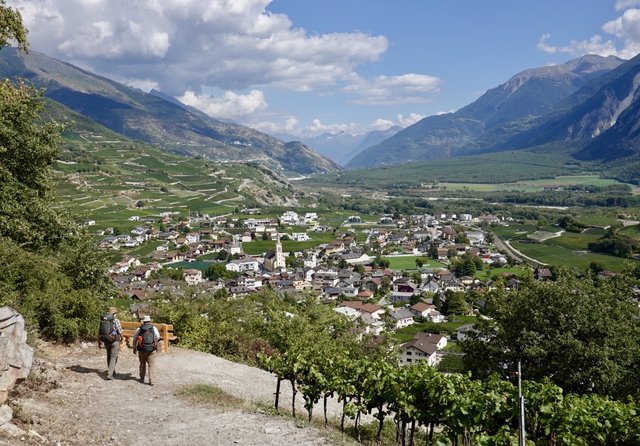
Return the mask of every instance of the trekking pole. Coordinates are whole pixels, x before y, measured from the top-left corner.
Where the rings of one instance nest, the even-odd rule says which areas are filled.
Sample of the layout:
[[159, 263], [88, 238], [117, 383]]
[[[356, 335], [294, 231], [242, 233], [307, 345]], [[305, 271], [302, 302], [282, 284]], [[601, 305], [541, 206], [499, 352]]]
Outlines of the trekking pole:
[[526, 435], [525, 428], [525, 403], [524, 398], [522, 394], [521, 379], [521, 360], [519, 359], [517, 364], [518, 372], [517, 370], [518, 378], [518, 390], [519, 412], [519, 446], [525, 446]]

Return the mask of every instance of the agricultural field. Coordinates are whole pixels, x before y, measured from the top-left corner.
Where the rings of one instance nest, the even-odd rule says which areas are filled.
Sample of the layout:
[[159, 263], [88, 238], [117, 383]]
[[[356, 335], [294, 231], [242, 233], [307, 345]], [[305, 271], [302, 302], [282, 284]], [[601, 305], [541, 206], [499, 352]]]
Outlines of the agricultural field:
[[[335, 239], [335, 235], [331, 232], [309, 232], [311, 240], [302, 242], [298, 242], [291, 240], [282, 240], [283, 253], [287, 254], [292, 252], [308, 250], [316, 247], [320, 245], [329, 243]], [[275, 241], [269, 240], [254, 240], [256, 241], [243, 243], [243, 249], [246, 254], [253, 255], [261, 255], [269, 251], [275, 250]]]
[[541, 262], [552, 265], [559, 265], [574, 268], [584, 272], [589, 266], [592, 261], [602, 262], [609, 269], [615, 271], [620, 271], [628, 263], [637, 261], [597, 253], [593, 253], [582, 250], [575, 250], [564, 247], [557, 244], [552, 244], [548, 241], [544, 243], [524, 243], [520, 241], [512, 241], [511, 245], [524, 254]]
[[[501, 184], [568, 176], [578, 175], [580, 166], [569, 164], [569, 157], [556, 153], [534, 153], [526, 151], [514, 151], [473, 156], [443, 160], [422, 161], [393, 166], [364, 170], [354, 170], [314, 176], [302, 182], [308, 185], [364, 187], [371, 189], [382, 189], [390, 187], [439, 187], [440, 183], [451, 184], [461, 183], [468, 184]], [[541, 190], [544, 186], [538, 186]]]
[[184, 215], [195, 212], [217, 215], [232, 214], [237, 208], [257, 206], [261, 204], [298, 204], [295, 193], [289, 184], [264, 170], [248, 165], [227, 163], [223, 164], [203, 159], [187, 158], [167, 153], [152, 147], [117, 138], [108, 144], [100, 135], [74, 133], [66, 136], [57, 169], [57, 194], [62, 207], [83, 218], [96, 219], [96, 230], [115, 226], [130, 230], [136, 223], [128, 224], [128, 218], [134, 215], [142, 217], [157, 216], [162, 212], [178, 212]]
[[558, 188], [577, 185], [590, 185], [603, 187], [622, 183], [612, 179], [604, 179], [600, 178], [596, 175], [573, 175], [571, 176], [559, 176], [547, 179], [526, 180], [509, 183], [459, 183], [441, 182], [436, 185], [443, 190], [456, 191], [469, 191], [484, 192], [507, 191], [536, 192], [540, 192], [548, 188]]
[[[396, 270], [418, 270], [415, 260], [420, 257], [421, 258], [425, 258], [424, 256], [406, 255], [400, 256], [385, 256], [382, 258], [390, 262], [389, 268]], [[423, 266], [423, 268], [444, 268], [447, 266], [432, 259], [428, 259], [428, 260]]]
[[503, 273], [510, 273], [515, 275], [518, 277], [523, 277], [530, 273], [531, 270], [528, 268], [523, 268], [518, 266], [510, 267], [505, 267], [493, 268], [485, 266], [482, 270], [476, 271], [473, 277], [478, 279], [484, 282], [497, 276]]

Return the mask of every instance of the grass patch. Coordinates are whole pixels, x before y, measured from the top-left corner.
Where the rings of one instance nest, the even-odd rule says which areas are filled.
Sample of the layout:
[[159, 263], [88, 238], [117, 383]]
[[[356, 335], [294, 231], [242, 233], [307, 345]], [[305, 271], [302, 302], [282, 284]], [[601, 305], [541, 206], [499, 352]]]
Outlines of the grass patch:
[[588, 243], [598, 240], [601, 236], [587, 233], [577, 233], [565, 232], [559, 237], [547, 240], [544, 244], [559, 246], [573, 250], [588, 250]]
[[459, 355], [453, 355], [445, 354], [437, 365], [437, 369], [442, 372], [447, 373], [462, 373], [466, 372], [463, 361], [463, 356]]
[[[410, 255], [406, 256], [382, 257], [390, 262], [389, 268], [399, 270], [416, 270], [417, 266], [415, 260], [420, 257], [425, 258], [424, 256], [417, 256]], [[441, 263], [434, 260], [428, 260], [428, 262], [423, 265], [423, 268], [430, 268], [445, 267], [445, 265]]]
[[501, 274], [505, 272], [512, 273], [519, 277], [524, 277], [529, 269], [530, 268], [514, 267], [506, 267], [494, 268], [484, 267], [484, 269], [476, 272], [474, 275], [474, 277], [484, 282], [485, 281], [497, 277]]
[[393, 334], [396, 340], [401, 343], [407, 342], [414, 338], [416, 333], [422, 332], [437, 333], [444, 333], [452, 336], [460, 326], [471, 323], [473, 323], [477, 320], [475, 316], [451, 316], [447, 322], [439, 323], [427, 322], [415, 323], [407, 327], [398, 330]]
[[603, 263], [607, 269], [615, 271], [621, 271], [626, 263], [630, 262], [634, 262], [634, 260], [620, 258], [607, 255], [583, 251], [575, 251], [562, 246], [551, 244], [553, 239], [543, 243], [524, 243], [517, 241], [512, 241], [512, 246], [524, 254], [537, 260], [552, 265], [560, 265], [575, 268], [584, 272], [592, 261], [598, 261]]
[[177, 393], [177, 395], [197, 404], [223, 406], [224, 407], [240, 408], [245, 404], [244, 400], [229, 393], [216, 386], [205, 384], [191, 384], [182, 387]]

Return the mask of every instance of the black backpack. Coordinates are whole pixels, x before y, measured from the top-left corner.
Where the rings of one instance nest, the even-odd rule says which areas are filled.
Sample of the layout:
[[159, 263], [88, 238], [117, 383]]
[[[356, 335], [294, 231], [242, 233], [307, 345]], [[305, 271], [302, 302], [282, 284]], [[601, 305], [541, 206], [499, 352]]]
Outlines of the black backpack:
[[138, 338], [138, 344], [137, 349], [143, 352], [151, 352], [156, 349], [156, 345], [153, 325], [149, 324], [144, 324], [139, 327], [140, 332]]
[[100, 341], [105, 342], [112, 342], [117, 339], [117, 335], [115, 321], [115, 316], [110, 313], [106, 313], [101, 316], [99, 333], [99, 337]]

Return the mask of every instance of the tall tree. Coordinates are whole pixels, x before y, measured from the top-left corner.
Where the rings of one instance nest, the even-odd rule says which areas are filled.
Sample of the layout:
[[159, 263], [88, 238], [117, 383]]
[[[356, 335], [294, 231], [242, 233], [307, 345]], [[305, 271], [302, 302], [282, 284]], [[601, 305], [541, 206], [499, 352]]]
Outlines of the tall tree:
[[547, 377], [566, 391], [577, 393], [596, 393], [617, 398], [640, 395], [640, 381], [635, 371], [640, 363], [640, 309], [631, 296], [632, 283], [624, 278], [604, 281], [581, 280], [564, 276], [557, 282], [535, 283], [513, 292], [499, 294], [489, 306], [492, 320], [478, 321], [479, 332], [470, 340], [463, 343], [467, 366], [478, 376], [486, 376], [495, 372], [507, 378], [516, 368], [516, 362], [521, 359], [523, 372], [526, 379], [540, 380]]
[[[53, 190], [53, 168], [57, 157], [61, 126], [41, 119], [45, 104], [42, 93], [18, 79], [0, 80], [0, 305], [10, 305], [17, 308], [25, 317], [29, 326], [48, 338], [69, 341], [94, 334], [103, 297], [111, 290], [104, 276], [106, 264], [88, 236], [82, 233], [72, 219], [55, 206]], [[26, 32], [19, 12], [6, 6], [4, 0], [0, 0], [0, 50], [14, 41], [22, 51], [27, 49]]]
[[23, 24], [20, 12], [6, 6], [5, 0], [0, 0], [0, 47], [8, 46], [13, 40], [17, 43], [19, 48], [25, 50], [28, 48], [27, 39], [27, 31]]

